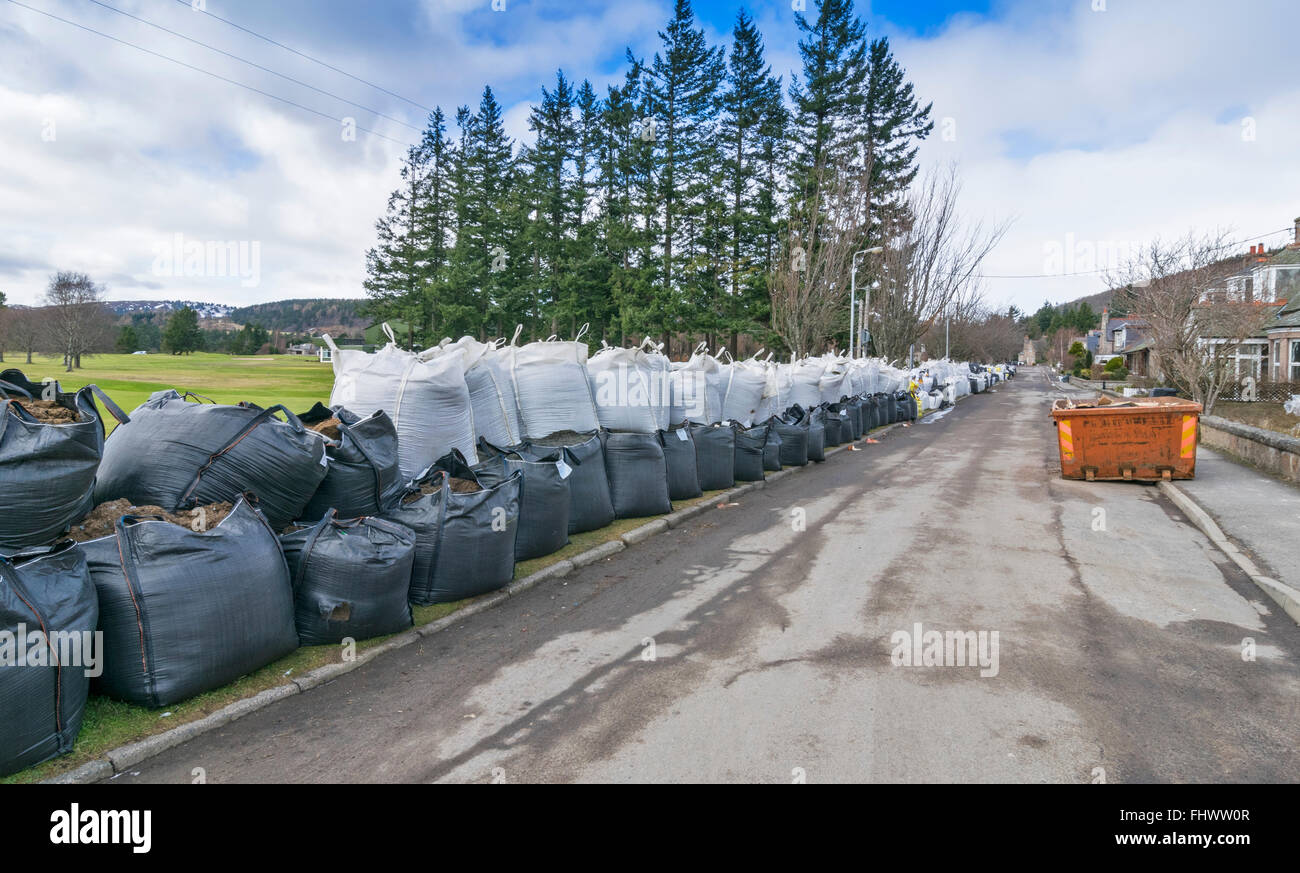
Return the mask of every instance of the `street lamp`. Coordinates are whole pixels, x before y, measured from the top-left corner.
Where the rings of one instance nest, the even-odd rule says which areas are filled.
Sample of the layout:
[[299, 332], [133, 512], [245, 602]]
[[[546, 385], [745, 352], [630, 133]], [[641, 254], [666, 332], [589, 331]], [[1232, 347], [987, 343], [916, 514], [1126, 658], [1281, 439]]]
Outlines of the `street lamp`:
[[[856, 338], [856, 269], [858, 256], [866, 254], [879, 254], [884, 252], [884, 246], [876, 246], [853, 253], [852, 257], [851, 274], [851, 300], [850, 323], [850, 335], [849, 358], [853, 358], [854, 343]], [[869, 313], [869, 292], [868, 290], [867, 309]]]

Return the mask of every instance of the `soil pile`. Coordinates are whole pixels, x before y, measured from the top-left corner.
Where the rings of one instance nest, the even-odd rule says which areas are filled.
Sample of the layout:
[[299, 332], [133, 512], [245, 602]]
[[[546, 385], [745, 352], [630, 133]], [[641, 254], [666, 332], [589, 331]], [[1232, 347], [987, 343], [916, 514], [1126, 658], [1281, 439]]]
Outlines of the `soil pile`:
[[65, 424], [79, 422], [80, 414], [75, 410], [61, 406], [52, 401], [22, 399], [18, 401], [22, 407], [39, 422], [47, 424]]
[[147, 516], [160, 516], [168, 522], [197, 531], [211, 530], [229, 515], [234, 505], [226, 502], [209, 504], [178, 512], [170, 512], [154, 505], [134, 505], [124, 498], [98, 504], [81, 524], [73, 525], [68, 537], [80, 543], [114, 534], [117, 521], [122, 515]]

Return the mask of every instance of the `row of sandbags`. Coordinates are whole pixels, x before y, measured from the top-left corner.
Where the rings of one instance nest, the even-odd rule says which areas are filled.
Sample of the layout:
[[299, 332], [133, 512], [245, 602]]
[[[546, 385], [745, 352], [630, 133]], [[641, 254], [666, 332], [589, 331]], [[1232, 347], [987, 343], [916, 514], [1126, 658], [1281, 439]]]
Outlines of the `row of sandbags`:
[[712, 355], [701, 345], [686, 362], [671, 362], [649, 337], [636, 348], [603, 347], [591, 357], [581, 329], [572, 342], [551, 338], [518, 346], [519, 329], [511, 340], [485, 343], [466, 336], [417, 353], [400, 349], [386, 324], [389, 343], [374, 354], [338, 348], [328, 336], [335, 376], [330, 403], [364, 416], [383, 409], [393, 421], [400, 436], [402, 474], [410, 478], [455, 448], [472, 465], [478, 462], [478, 439], [506, 447], [549, 437], [557, 432], [586, 433], [601, 427], [614, 431], [651, 434], [683, 421], [752, 423], [766, 420], [795, 404], [808, 408], [850, 396], [906, 389], [906, 374], [877, 359], [854, 359], [832, 354], [779, 364], [759, 356], [734, 361], [724, 349]]
[[335, 376], [330, 406], [342, 406], [363, 417], [381, 409], [392, 419], [399, 436], [399, 466], [404, 476], [413, 477], [453, 449], [459, 451], [471, 465], [477, 462], [477, 439], [482, 438], [497, 444], [510, 445], [564, 431], [595, 431], [599, 425], [587, 378], [588, 348], [579, 335], [572, 343], [553, 339], [519, 346], [513, 342], [482, 343], [467, 337], [416, 353], [400, 349], [386, 324], [390, 342], [374, 354], [338, 348], [328, 336]]
[[[411, 625], [410, 605], [457, 600], [508, 585], [516, 562], [562, 548], [569, 533], [602, 527], [614, 518], [667, 514], [673, 501], [760, 477], [764, 471], [823, 458], [824, 449], [904, 414], [902, 400], [882, 394], [804, 409], [796, 405], [758, 426], [689, 424], [645, 434], [602, 430], [499, 447], [480, 439], [474, 465], [454, 450], [409, 481], [399, 472], [400, 436], [382, 409], [364, 416], [319, 406], [299, 416], [285, 409], [195, 402], [175, 392], [159, 392], [134, 412], [102, 446], [101, 478], [81, 504], [120, 497], [175, 509], [235, 498], [233, 512], [212, 530], [196, 531], [154, 519], [121, 518], [112, 536], [67, 548], [59, 546], [23, 551], [4, 561], [4, 596], [27, 611], [9, 610], [6, 621], [29, 620], [49, 632], [97, 628], [103, 633], [102, 672], [93, 682], [97, 692], [149, 706], [164, 706], [227, 683], [292, 651], [294, 647], [393, 633]], [[0, 773], [18, 769], [70, 748], [91, 682], [62, 659], [49, 671], [5, 671], [0, 691], [8, 726], [0, 736]], [[338, 437], [326, 438], [307, 427], [326, 418], [338, 418]], [[82, 396], [73, 395], [80, 424], [97, 422]], [[281, 523], [295, 518], [304, 526], [281, 534]], [[52, 681], [59, 694], [42, 696], [38, 686]]]

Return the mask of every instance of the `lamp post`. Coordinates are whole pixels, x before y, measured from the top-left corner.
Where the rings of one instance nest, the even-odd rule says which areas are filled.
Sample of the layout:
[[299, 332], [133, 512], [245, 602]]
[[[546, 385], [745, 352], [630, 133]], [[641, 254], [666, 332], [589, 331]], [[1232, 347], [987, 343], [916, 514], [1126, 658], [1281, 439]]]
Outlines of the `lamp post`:
[[[859, 255], [884, 253], [884, 246], [876, 246], [853, 253], [851, 268], [851, 299], [850, 322], [850, 338], [849, 355], [851, 360], [854, 356], [854, 345], [856, 338], [856, 273], [857, 259]], [[868, 292], [867, 309], [869, 314], [869, 290]], [[859, 352], [862, 346], [859, 342]]]

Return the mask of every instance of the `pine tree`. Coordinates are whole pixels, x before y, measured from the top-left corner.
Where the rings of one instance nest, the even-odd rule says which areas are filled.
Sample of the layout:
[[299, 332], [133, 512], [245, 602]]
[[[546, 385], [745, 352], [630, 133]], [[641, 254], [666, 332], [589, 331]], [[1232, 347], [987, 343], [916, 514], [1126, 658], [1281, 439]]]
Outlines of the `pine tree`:
[[[376, 319], [401, 319], [412, 325], [414, 314], [420, 310], [426, 281], [429, 276], [428, 241], [421, 218], [426, 207], [429, 188], [429, 154], [423, 143], [409, 148], [400, 171], [402, 185], [390, 194], [386, 212], [376, 223], [378, 242], [366, 255], [367, 277], [363, 284], [368, 297], [367, 312]], [[414, 334], [406, 336], [408, 345], [414, 344]]]
[[716, 126], [717, 93], [725, 72], [723, 49], [709, 46], [702, 28], [697, 27], [689, 0], [675, 0], [673, 17], [659, 36], [664, 46], [644, 72], [646, 107], [654, 121], [655, 171], [663, 230], [658, 236], [662, 272], [657, 285], [651, 317], [666, 339], [679, 328], [688, 297], [692, 316], [707, 320], [717, 308], [709, 305], [709, 276], [701, 276], [697, 259], [709, 260], [702, 234], [709, 215], [705, 201], [716, 181], [712, 172], [718, 163]]
[[864, 26], [854, 13], [853, 0], [820, 0], [816, 19], [811, 21], [802, 13], [795, 13], [796, 26], [805, 36], [799, 43], [802, 65], [802, 79], [792, 81], [789, 92], [793, 107], [791, 128], [793, 151], [789, 172], [791, 211], [797, 218], [815, 197], [822, 181], [855, 157], [860, 138], [856, 128], [863, 102], [867, 70]]
[[570, 261], [578, 218], [573, 205], [575, 167], [571, 166], [578, 136], [573, 119], [574, 93], [562, 71], [558, 71], [554, 91], [543, 88], [541, 104], [532, 109], [528, 126], [536, 133], [535, 144], [522, 150], [519, 163], [529, 171], [521, 180], [520, 196], [531, 214], [523, 236], [532, 258], [527, 266], [533, 285], [541, 293], [537, 302], [550, 318], [549, 331], [571, 330], [578, 307], [574, 294]]
[[449, 266], [454, 218], [454, 191], [451, 177], [454, 159], [454, 149], [447, 137], [446, 121], [442, 108], [436, 107], [430, 116], [422, 138], [422, 148], [427, 158], [426, 196], [418, 205], [416, 217], [425, 250], [425, 269], [424, 284], [417, 294], [409, 313], [411, 321], [417, 323], [423, 343], [431, 344], [437, 341], [437, 332], [456, 327], [458, 321], [463, 321], [464, 313], [457, 307], [449, 276]]
[[175, 311], [168, 319], [162, 337], [162, 350], [173, 355], [186, 354], [201, 350], [203, 346], [203, 337], [198, 325], [197, 313], [187, 306]]
[[533, 296], [522, 283], [528, 280], [521, 236], [522, 224], [521, 203], [516, 199], [513, 147], [504, 130], [501, 108], [490, 87], [485, 87], [478, 111], [472, 115], [466, 107], [459, 109], [457, 118], [461, 133], [457, 165], [453, 175], [455, 182], [456, 243], [452, 254], [449, 282], [462, 289], [476, 314], [472, 332], [482, 340], [512, 332], [516, 319], [535, 323], [537, 315]]
[[743, 8], [738, 12], [728, 64], [727, 87], [723, 96], [721, 126], [723, 185], [727, 196], [726, 231], [728, 237], [727, 270], [728, 305], [723, 326], [730, 334], [730, 343], [734, 348], [739, 333], [761, 332], [770, 318], [766, 278], [776, 205], [776, 144], [783, 139], [786, 113], [781, 98], [781, 84], [765, 61], [763, 40], [752, 19]]
[[[864, 158], [870, 171], [869, 191], [872, 204], [896, 205], [917, 175], [916, 155], [919, 141], [925, 139], [934, 128], [930, 116], [932, 104], [920, 107], [913, 91], [913, 87], [892, 55], [887, 38], [872, 41], [869, 48], [867, 85], [861, 116]], [[869, 245], [880, 244], [879, 230], [875, 230]]]

